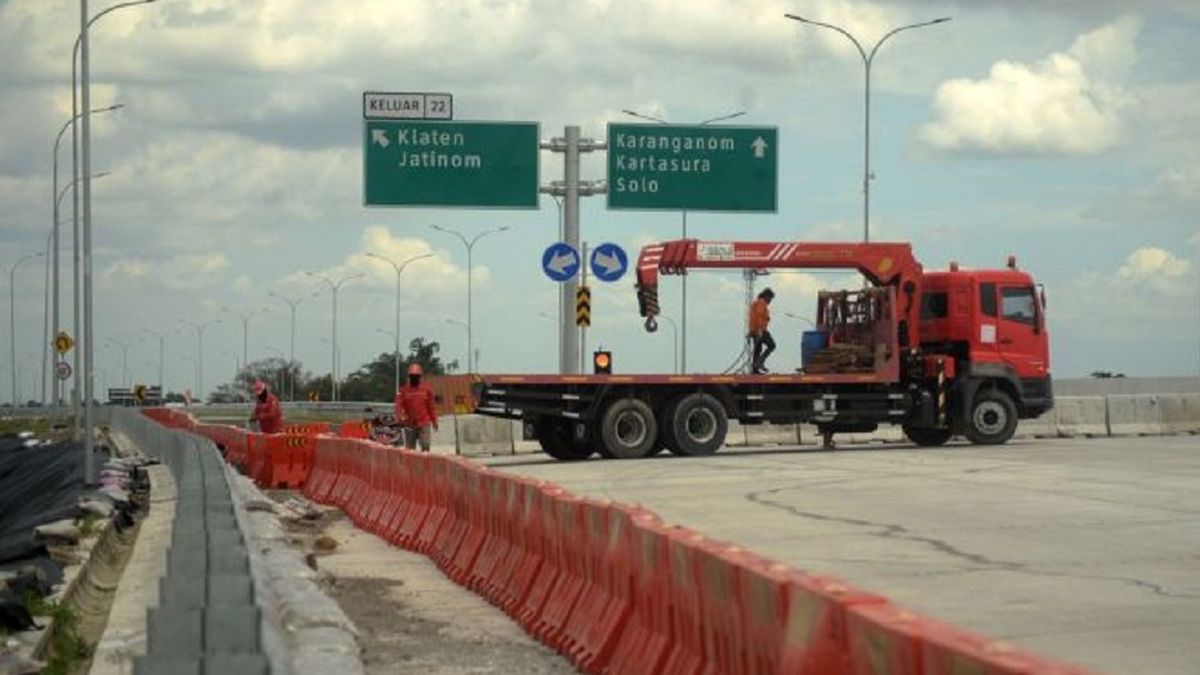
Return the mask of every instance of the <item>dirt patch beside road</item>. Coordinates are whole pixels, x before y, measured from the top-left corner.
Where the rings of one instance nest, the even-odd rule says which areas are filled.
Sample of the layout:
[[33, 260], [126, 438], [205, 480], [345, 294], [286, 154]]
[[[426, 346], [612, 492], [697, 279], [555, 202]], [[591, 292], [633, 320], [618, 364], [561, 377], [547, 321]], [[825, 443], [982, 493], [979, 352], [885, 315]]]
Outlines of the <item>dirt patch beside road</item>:
[[[319, 508], [319, 515], [306, 519], [284, 518], [285, 528], [294, 535], [292, 544], [306, 553], [308, 562], [322, 572], [322, 586], [356, 625], [366, 673], [375, 674], [412, 672], [424, 675], [511, 674], [559, 675], [576, 672], [567, 661], [526, 634], [513, 620], [477, 595], [447, 579], [432, 561], [421, 555], [404, 551], [373, 535], [358, 530], [340, 510]], [[294, 493], [272, 493], [274, 500], [283, 502]], [[322, 551], [319, 542], [326, 547], [335, 542], [333, 551]]]

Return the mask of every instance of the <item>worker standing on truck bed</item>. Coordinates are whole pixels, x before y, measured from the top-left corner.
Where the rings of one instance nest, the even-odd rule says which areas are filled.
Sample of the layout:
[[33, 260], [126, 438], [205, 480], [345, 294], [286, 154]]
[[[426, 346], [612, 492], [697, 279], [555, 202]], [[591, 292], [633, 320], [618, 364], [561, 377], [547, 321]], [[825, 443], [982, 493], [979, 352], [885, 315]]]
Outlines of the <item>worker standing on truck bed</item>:
[[283, 432], [283, 417], [279, 401], [275, 395], [271, 393], [267, 385], [260, 380], [256, 380], [251, 387], [256, 399], [256, 404], [250, 421], [256, 425], [261, 433], [268, 434], [277, 434]]
[[751, 305], [749, 311], [749, 333], [753, 340], [752, 351], [752, 374], [759, 374], [768, 372], [765, 366], [765, 361], [776, 348], [776, 344], [768, 329], [768, 325], [770, 321], [769, 305], [774, 297], [774, 292], [769, 288], [765, 288]]
[[437, 413], [434, 393], [427, 383], [422, 382], [423, 370], [419, 364], [414, 363], [409, 366], [407, 381], [397, 392], [394, 403], [395, 420], [403, 427], [405, 447], [409, 449], [415, 449], [419, 440], [422, 452], [430, 452], [432, 432], [438, 429]]

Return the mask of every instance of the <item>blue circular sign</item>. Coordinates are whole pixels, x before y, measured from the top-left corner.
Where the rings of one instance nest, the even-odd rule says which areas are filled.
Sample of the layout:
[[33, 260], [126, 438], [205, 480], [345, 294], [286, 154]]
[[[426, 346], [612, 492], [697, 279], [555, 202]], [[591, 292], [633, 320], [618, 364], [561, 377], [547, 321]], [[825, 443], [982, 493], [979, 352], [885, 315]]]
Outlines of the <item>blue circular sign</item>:
[[605, 243], [596, 247], [592, 252], [590, 259], [591, 269], [596, 278], [605, 282], [613, 282], [619, 280], [625, 273], [628, 267], [628, 258], [625, 252], [620, 246], [610, 243]]
[[565, 282], [575, 277], [581, 266], [580, 256], [577, 250], [564, 242], [556, 242], [546, 249], [542, 258], [543, 271], [553, 282]]

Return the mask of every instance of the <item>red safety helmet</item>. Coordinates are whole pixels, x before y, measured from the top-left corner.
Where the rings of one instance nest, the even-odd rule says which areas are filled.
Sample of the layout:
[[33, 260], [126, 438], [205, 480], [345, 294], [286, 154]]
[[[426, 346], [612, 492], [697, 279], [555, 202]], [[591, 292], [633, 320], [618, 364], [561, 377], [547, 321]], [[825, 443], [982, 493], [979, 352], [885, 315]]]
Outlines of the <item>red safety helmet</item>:
[[407, 373], [410, 376], [423, 376], [423, 369], [419, 363], [412, 363], [409, 367]]
[[255, 380], [252, 385], [252, 391], [255, 396], [261, 396], [267, 387], [263, 381], [259, 380]]

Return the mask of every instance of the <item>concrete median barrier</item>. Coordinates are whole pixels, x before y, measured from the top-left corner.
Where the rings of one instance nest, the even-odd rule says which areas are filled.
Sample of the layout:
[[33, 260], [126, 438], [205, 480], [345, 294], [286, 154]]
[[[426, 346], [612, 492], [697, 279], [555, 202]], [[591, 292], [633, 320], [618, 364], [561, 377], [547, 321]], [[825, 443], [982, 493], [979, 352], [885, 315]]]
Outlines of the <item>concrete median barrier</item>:
[[1114, 436], [1158, 435], [1163, 433], [1161, 410], [1157, 395], [1111, 395], [1106, 397], [1109, 431]]
[[484, 455], [513, 454], [514, 448], [514, 428], [510, 420], [476, 415], [455, 417], [458, 435], [458, 453], [465, 456]]
[[1037, 418], [1033, 419], [1021, 419], [1013, 436], [1021, 439], [1045, 439], [1058, 437], [1058, 412], [1057, 407], [1059, 398], [1056, 402], [1056, 408], [1047, 411]]
[[868, 433], [859, 433], [839, 434], [836, 438], [841, 441], [853, 444], [890, 443], [897, 443], [908, 442], [900, 425], [882, 424], [875, 431]]
[[745, 428], [739, 421], [730, 419], [728, 425], [725, 446], [730, 447], [744, 447], [747, 443]]
[[1172, 434], [1186, 433], [1191, 434], [1200, 433], [1200, 394], [1164, 394], [1158, 396], [1161, 421], [1163, 433]]
[[1108, 435], [1106, 405], [1104, 397], [1063, 397], [1055, 400], [1058, 436], [1067, 438], [1079, 436], [1100, 437]]
[[798, 445], [800, 441], [799, 431], [796, 424], [775, 424], [766, 423], [755, 425], [743, 425], [741, 429], [745, 432], [746, 445], [751, 447], [769, 445]]

